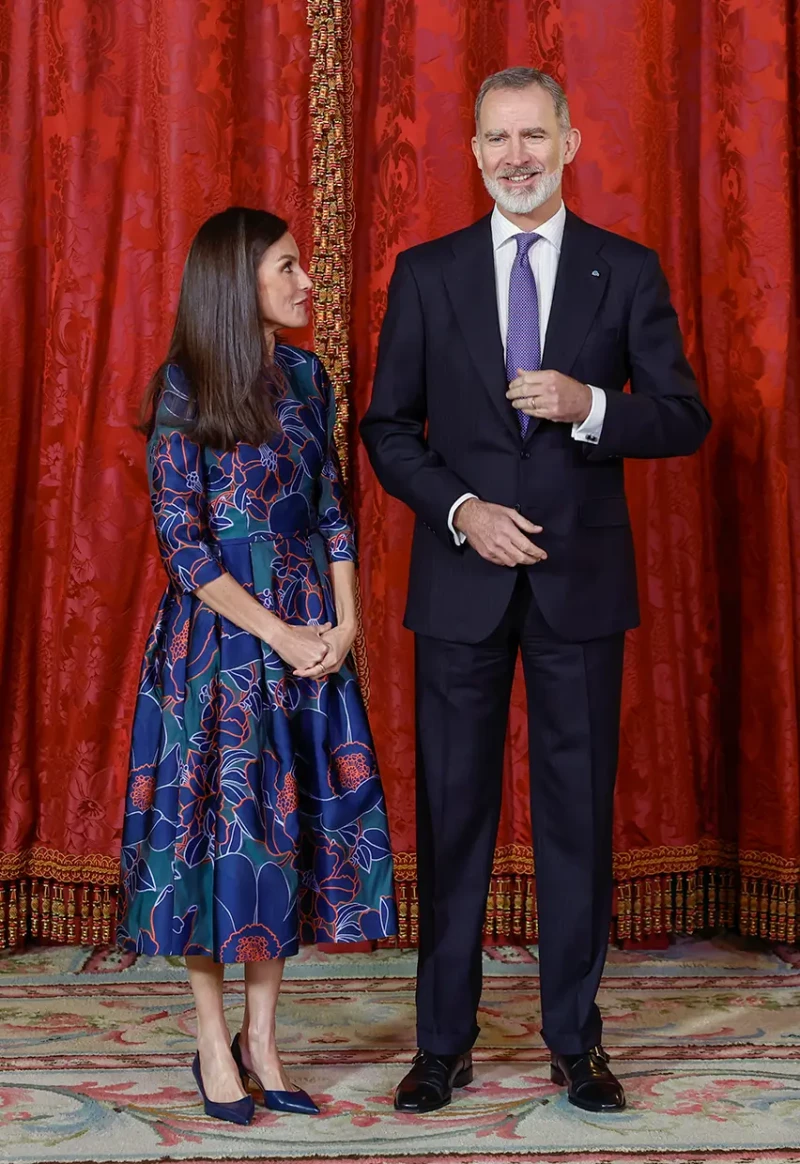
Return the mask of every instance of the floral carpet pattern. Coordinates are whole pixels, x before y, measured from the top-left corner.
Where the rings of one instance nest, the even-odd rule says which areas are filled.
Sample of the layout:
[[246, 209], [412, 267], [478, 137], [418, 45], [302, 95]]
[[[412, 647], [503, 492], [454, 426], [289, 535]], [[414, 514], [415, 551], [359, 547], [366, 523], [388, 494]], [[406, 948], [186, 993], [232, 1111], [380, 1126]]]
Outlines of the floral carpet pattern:
[[[166, 1160], [194, 1164], [228, 1161], [336, 1160], [340, 1164], [547, 1164], [582, 1164], [771, 1161], [800, 1163], [800, 960], [795, 953], [729, 936], [707, 941], [680, 940], [661, 953], [611, 951], [600, 999], [605, 1018], [605, 1044], [628, 1094], [629, 1107], [622, 1115], [594, 1116], [569, 1106], [564, 1091], [550, 1083], [546, 1052], [540, 1040], [536, 950], [496, 948], [485, 951], [485, 983], [474, 1082], [447, 1108], [423, 1118], [395, 1113], [391, 1093], [410, 1059], [414, 1042], [414, 954], [388, 949], [372, 954], [327, 955], [306, 947], [288, 965], [280, 1012], [280, 1041], [295, 1081], [309, 1090], [322, 1106], [319, 1118], [277, 1115], [260, 1108], [252, 1126], [241, 1128], [205, 1118], [190, 1073], [194, 1027], [192, 1002], [179, 959], [149, 959], [115, 951], [52, 947], [0, 955], [0, 1160], [12, 1164], [98, 1164]], [[230, 971], [226, 1001], [230, 1028], [236, 1031], [244, 1005], [241, 967]]]

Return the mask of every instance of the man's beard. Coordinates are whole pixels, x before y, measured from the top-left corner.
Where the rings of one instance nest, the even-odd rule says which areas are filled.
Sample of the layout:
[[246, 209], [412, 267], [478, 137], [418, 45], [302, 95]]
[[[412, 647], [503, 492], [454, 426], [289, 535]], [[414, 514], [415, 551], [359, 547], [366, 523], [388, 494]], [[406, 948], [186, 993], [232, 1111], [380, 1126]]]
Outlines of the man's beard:
[[[553, 173], [540, 173], [539, 181], [533, 189], [516, 191], [483, 172], [484, 185], [491, 196], [503, 210], [518, 215], [525, 215], [534, 212], [556, 192], [562, 180], [563, 163]], [[503, 176], [510, 177], [534, 172], [524, 167], [513, 170], [507, 170]]]

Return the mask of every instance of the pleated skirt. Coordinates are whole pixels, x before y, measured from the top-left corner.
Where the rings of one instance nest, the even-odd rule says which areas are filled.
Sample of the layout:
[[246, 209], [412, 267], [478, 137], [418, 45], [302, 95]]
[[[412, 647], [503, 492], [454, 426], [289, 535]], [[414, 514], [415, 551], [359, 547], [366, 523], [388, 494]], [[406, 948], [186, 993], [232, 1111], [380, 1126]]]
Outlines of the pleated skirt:
[[[384, 798], [369, 727], [354, 668], [349, 659], [339, 673], [318, 680], [298, 679], [267, 644], [221, 617], [195, 597], [170, 588], [163, 597], [146, 646], [134, 716], [122, 849], [122, 904], [117, 940], [122, 948], [150, 955], [208, 955], [221, 962], [261, 960], [295, 954], [301, 942], [351, 942], [390, 937], [397, 933], [391, 850]], [[244, 540], [220, 541], [215, 548], [222, 566], [267, 608], [295, 626], [336, 621], [322, 538], [313, 534], [294, 537], [257, 536]]]

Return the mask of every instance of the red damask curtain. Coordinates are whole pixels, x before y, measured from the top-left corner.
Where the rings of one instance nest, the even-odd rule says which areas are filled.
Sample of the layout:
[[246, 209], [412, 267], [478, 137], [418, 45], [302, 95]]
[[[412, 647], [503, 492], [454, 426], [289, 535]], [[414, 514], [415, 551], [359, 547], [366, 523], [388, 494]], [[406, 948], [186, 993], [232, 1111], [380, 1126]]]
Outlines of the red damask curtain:
[[[356, 412], [366, 408], [386, 290], [397, 250], [466, 225], [491, 208], [469, 150], [474, 95], [484, 75], [513, 63], [545, 68], [565, 84], [584, 143], [566, 184], [569, 205], [591, 221], [657, 248], [667, 271], [690, 357], [716, 423], [699, 458], [629, 465], [627, 480], [638, 553], [644, 623], [628, 640], [616, 824], [617, 934], [625, 937], [738, 920], [744, 930], [794, 940], [800, 852], [797, 691], [798, 391], [798, 9], [778, 0], [672, 0], [461, 0], [417, 6], [404, 0], [355, 0], [356, 153], [353, 322]], [[406, 923], [414, 931], [412, 638], [401, 626], [412, 517], [380, 491], [360, 450], [357, 475], [372, 719], [389, 794]], [[517, 687], [507, 750], [506, 795], [487, 925], [492, 935], [533, 936], [524, 703]]]
[[278, 207], [290, 219], [304, 255], [311, 251], [311, 133], [309, 102], [311, 30], [304, 1], [188, 0], [131, 4], [108, 0], [15, 0], [0, 12], [0, 209], [2, 264], [1, 532], [3, 693], [0, 734], [0, 938], [13, 942], [21, 932], [63, 940], [108, 940], [116, 884], [131, 712], [143, 644], [164, 579], [152, 534], [141, 437], [132, 428], [144, 386], [166, 348], [188, 241], [206, 216], [234, 202]]
[[[388, 279], [398, 249], [467, 224], [489, 208], [469, 151], [474, 93], [484, 75], [513, 62], [543, 66], [564, 82], [585, 141], [566, 188], [569, 204], [586, 218], [656, 247], [667, 270], [691, 357], [716, 424], [697, 459], [629, 466], [628, 485], [639, 560], [644, 625], [629, 638], [616, 836], [617, 932], [621, 938], [721, 922], [793, 941], [800, 859], [796, 670], [798, 497], [798, 71], [800, 28], [796, 5], [776, 0], [560, 0], [351, 0], [154, 0], [135, 6], [108, 0], [16, 0], [0, 8], [0, 414], [5, 454], [0, 460], [0, 627], [3, 667], [0, 707], [0, 945], [25, 935], [96, 942], [110, 936], [132, 702], [142, 646], [163, 578], [152, 540], [141, 440], [130, 428], [143, 385], [165, 348], [188, 240], [205, 216], [233, 201], [266, 205], [285, 212], [316, 275], [315, 344], [331, 368], [340, 396], [350, 378], [354, 420], [366, 406]], [[361, 525], [363, 607], [367, 652], [358, 654], [390, 803], [406, 938], [415, 938], [411, 640], [401, 627], [411, 516], [380, 492], [351, 431], [349, 464]], [[489, 934], [531, 939], [535, 925], [523, 713], [517, 692], [508, 747], [507, 792], [488, 919]]]

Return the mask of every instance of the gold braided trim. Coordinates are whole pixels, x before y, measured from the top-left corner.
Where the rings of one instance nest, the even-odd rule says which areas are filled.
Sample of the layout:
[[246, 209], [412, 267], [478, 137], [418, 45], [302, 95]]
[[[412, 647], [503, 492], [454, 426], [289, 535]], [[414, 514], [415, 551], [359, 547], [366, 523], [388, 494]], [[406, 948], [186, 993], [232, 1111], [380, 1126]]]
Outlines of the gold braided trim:
[[363, 624], [363, 610], [361, 590], [358, 575], [356, 575], [356, 613], [358, 629], [352, 650], [354, 660], [359, 681], [359, 685], [366, 710], [369, 710], [371, 690], [370, 674], [365, 634]]
[[695, 844], [678, 847], [664, 846], [648, 849], [623, 851], [614, 854], [613, 865], [615, 880], [620, 882], [666, 874], [690, 872], [706, 867], [738, 867], [739, 855], [735, 844], [705, 839]]
[[352, 58], [349, 7], [340, 0], [307, 0], [307, 18], [311, 31], [310, 117], [313, 139], [311, 175], [314, 213], [311, 272], [314, 279], [314, 345], [330, 374], [337, 403], [336, 443], [345, 476], [349, 465], [347, 434], [349, 411], [347, 393], [350, 377], [349, 344], [350, 299], [352, 278], [351, 243], [354, 220], [352, 185]]
[[120, 876], [120, 858], [97, 854], [80, 855], [64, 853], [45, 846], [34, 846], [16, 853], [0, 853], [0, 882], [13, 881], [23, 878], [43, 878], [56, 882], [116, 886]]
[[[747, 850], [738, 853], [734, 844], [705, 841], [696, 845], [680, 847], [662, 847], [618, 853], [614, 855], [614, 878], [619, 883], [645, 878], [695, 871], [701, 868], [738, 868], [743, 878], [787, 884], [800, 880], [800, 861], [787, 859], [773, 854]], [[116, 885], [119, 878], [119, 862], [117, 858], [101, 854], [75, 855], [42, 846], [35, 846], [17, 853], [0, 853], [0, 882], [15, 880], [22, 877], [43, 878], [69, 883]], [[493, 872], [494, 877], [533, 876], [535, 871], [531, 847], [512, 844], [496, 848]], [[416, 881], [416, 853], [401, 852], [394, 855], [395, 877], [398, 882]]]
[[[352, 102], [352, 53], [350, 7], [341, 0], [307, 0], [307, 19], [311, 32], [310, 118], [313, 138], [311, 177], [313, 190], [313, 249], [311, 272], [314, 279], [314, 344], [331, 377], [337, 404], [337, 416], [334, 438], [346, 482], [350, 462], [348, 442], [349, 404], [347, 392], [350, 380], [349, 333], [352, 278], [351, 242], [354, 224]], [[357, 584], [358, 633], [352, 649], [364, 702], [369, 707], [370, 685], [369, 669], [361, 611], [361, 594]]]
[[[661, 847], [615, 853], [613, 866], [615, 882], [624, 882], [642, 878], [682, 872], [691, 872], [706, 867], [744, 867], [744, 857], [748, 856], [746, 871], [748, 876], [776, 877], [775, 869], [782, 868], [784, 880], [800, 877], [797, 864], [766, 854], [739, 854], [734, 844], [706, 840], [693, 845], [680, 847]], [[534, 855], [529, 845], [511, 844], [497, 847], [492, 871], [495, 877], [535, 875]], [[416, 854], [409, 852], [395, 854], [395, 876], [398, 881], [412, 881], [416, 879]]]
[[743, 850], [738, 853], [736, 862], [743, 877], [747, 878], [764, 879], [785, 883], [797, 881], [800, 877], [800, 861], [787, 859], [773, 854], [747, 850]]
[[[533, 856], [531, 846], [513, 844], [499, 847], [495, 850], [493, 873], [495, 877], [513, 876], [533, 876], [534, 872]], [[401, 852], [394, 855], [395, 880], [399, 882], [415, 882], [417, 874], [416, 854], [412, 852]]]

